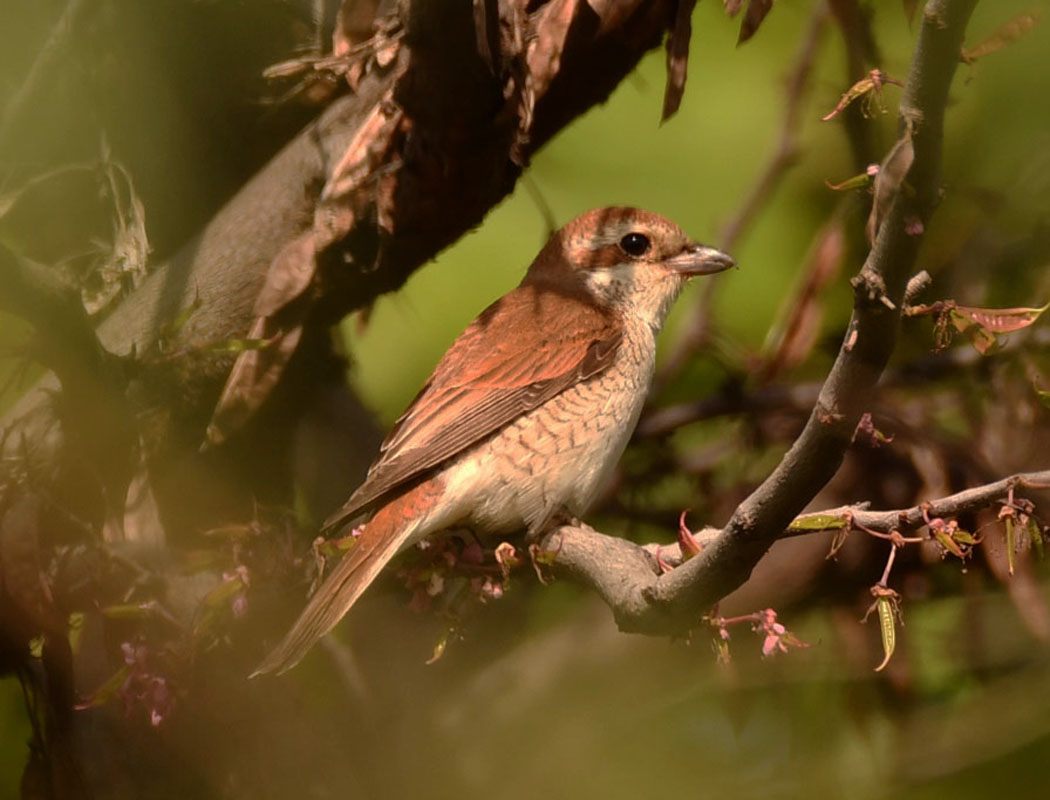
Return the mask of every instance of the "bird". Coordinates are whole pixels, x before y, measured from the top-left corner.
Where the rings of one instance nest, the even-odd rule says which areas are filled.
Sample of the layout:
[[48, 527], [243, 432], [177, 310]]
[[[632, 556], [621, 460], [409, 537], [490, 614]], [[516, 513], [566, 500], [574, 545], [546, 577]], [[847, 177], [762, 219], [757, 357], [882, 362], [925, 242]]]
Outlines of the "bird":
[[720, 272], [736, 265], [728, 254], [693, 241], [678, 225], [655, 213], [628, 206], [588, 210], [554, 233], [532, 263], [520, 284], [486, 308], [452, 344], [406, 411], [394, 424], [362, 484], [322, 528], [333, 533], [368, 515], [351, 548], [321, 584], [281, 643], [265, 657], [251, 676], [289, 671], [337, 624], [398, 551], [452, 527], [469, 529], [484, 537], [522, 532], [535, 538], [558, 519], [580, 519], [612, 473], [638, 421], [654, 373], [656, 340], [672, 305], [690, 278]]

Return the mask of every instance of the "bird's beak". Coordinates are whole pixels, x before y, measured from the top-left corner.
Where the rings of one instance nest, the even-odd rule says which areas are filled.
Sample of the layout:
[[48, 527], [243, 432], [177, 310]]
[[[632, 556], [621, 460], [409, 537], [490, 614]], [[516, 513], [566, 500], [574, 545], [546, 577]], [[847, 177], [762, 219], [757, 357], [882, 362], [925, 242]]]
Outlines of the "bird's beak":
[[728, 269], [736, 265], [734, 260], [728, 255], [721, 251], [714, 248], [698, 244], [690, 244], [682, 252], [668, 260], [668, 266], [675, 272], [687, 277], [714, 274]]

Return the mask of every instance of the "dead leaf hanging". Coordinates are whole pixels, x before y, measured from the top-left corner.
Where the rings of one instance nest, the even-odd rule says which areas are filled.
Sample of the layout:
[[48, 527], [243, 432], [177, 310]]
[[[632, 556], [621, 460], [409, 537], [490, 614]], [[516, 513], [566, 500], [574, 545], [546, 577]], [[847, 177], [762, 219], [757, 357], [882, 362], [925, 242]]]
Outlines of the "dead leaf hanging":
[[914, 147], [910, 125], [905, 127], [904, 133], [895, 144], [881, 165], [874, 183], [872, 208], [868, 219], [866, 231], [869, 243], [874, 243], [883, 219], [900, 191], [903, 183], [914, 161]]
[[1032, 30], [1040, 21], [1042, 14], [1040, 10], [1035, 9], [1018, 15], [996, 29], [991, 35], [970, 48], [964, 48], [960, 55], [961, 60], [970, 65], [981, 58], [994, 53], [1017, 41]]
[[[773, 0], [748, 0], [747, 7], [743, 17], [737, 43], [739, 46], [753, 37], [773, 7]], [[724, 0], [724, 7], [729, 17], [735, 17], [743, 8], [745, 0]]]
[[667, 78], [661, 122], [666, 121], [677, 112], [681, 102], [687, 77], [688, 58], [691, 35], [691, 18], [697, 0], [679, 0], [673, 30], [667, 41]]
[[[237, 355], [207, 429], [205, 439], [206, 446], [220, 445], [235, 431], [242, 427], [263, 403], [277, 383], [301, 338], [306, 303], [294, 303], [301, 298], [312, 283], [316, 268], [316, 255], [313, 231], [308, 231], [287, 245], [272, 262], [263, 287], [256, 302], [255, 319], [247, 336], [248, 340], [266, 340], [269, 344], [265, 347], [245, 349]], [[298, 305], [301, 314], [292, 313]]]

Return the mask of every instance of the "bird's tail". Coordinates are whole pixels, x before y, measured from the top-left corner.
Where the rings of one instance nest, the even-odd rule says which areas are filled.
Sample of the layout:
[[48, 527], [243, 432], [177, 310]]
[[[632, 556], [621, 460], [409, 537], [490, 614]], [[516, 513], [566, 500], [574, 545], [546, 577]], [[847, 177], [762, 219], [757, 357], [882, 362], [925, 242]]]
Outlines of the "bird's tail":
[[389, 561], [419, 528], [441, 490], [433, 479], [422, 483], [383, 506], [363, 528], [353, 547], [325, 579], [283, 640], [259, 665], [250, 677], [269, 673], [282, 674], [298, 664], [312, 646], [338, 623]]

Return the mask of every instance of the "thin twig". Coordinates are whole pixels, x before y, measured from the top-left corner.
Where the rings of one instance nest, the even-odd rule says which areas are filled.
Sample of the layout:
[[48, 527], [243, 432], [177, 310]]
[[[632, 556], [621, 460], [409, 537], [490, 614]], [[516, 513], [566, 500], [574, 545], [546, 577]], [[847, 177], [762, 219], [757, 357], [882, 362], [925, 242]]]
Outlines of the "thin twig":
[[[554, 561], [555, 568], [594, 587], [616, 613], [621, 603], [644, 594], [646, 588], [657, 581], [658, 568], [656, 552], [665, 567], [684, 564], [678, 544], [653, 544], [639, 545], [598, 532], [586, 526], [564, 526], [553, 531], [544, 542], [544, 548], [550, 547], [549, 541], [560, 548]], [[845, 520], [854, 528], [876, 537], [913, 544], [926, 540], [925, 536], [903, 537], [898, 532], [918, 530], [925, 526], [924, 511], [932, 517], [953, 518], [988, 508], [1005, 501], [1012, 489], [1015, 494], [1050, 489], [1050, 470], [1019, 474], [906, 508], [889, 510], [870, 510], [865, 503], [818, 511], [806, 515]], [[842, 526], [819, 530], [803, 527], [787, 527], [775, 539], [843, 532]], [[705, 549], [715, 544], [724, 533], [720, 528], [705, 528], [693, 534], [697, 544]], [[658, 629], [641, 631], [659, 633]]]
[[545, 230], [543, 238], [545, 242], [557, 229], [556, 217], [546, 197], [536, 181], [532, 177], [530, 173], [526, 172], [521, 177], [522, 184], [532, 200], [543, 221]]
[[[727, 416], [781, 412], [796, 413], [810, 411], [817, 399], [822, 387], [820, 381], [794, 384], [775, 383], [756, 387], [744, 387], [731, 382], [717, 392], [699, 399], [650, 409], [644, 413], [635, 431], [636, 439], [658, 439], [666, 437], [683, 427], [695, 423]], [[932, 382], [947, 375], [959, 376], [970, 370], [981, 368], [983, 357], [968, 345], [943, 352], [922, 355], [913, 360], [901, 363], [885, 372], [877, 390], [869, 398], [869, 410], [881, 417], [896, 416], [887, 408], [877, 408], [879, 398], [888, 388], [911, 387]], [[1036, 330], [1025, 340], [1015, 339], [1004, 344], [1004, 350], [1021, 345], [1023, 341], [1037, 345], [1045, 345]], [[909, 307], [905, 305], [904, 312], [908, 316]]]
[[884, 588], [888, 586], [889, 576], [893, 566], [898, 548], [897, 544], [891, 544], [890, 550], [884, 570], [880, 579], [877, 585]]
[[41, 90], [40, 84], [56, 65], [62, 63], [61, 59], [68, 56], [71, 48], [70, 43], [81, 11], [94, 5], [80, 0], [68, 0], [51, 31], [26, 75], [12, 95], [0, 114], [0, 143], [6, 143], [9, 136], [15, 128], [23, 109]]
[[[829, 0], [832, 15], [841, 31], [845, 49], [846, 85], [849, 85], [882, 62], [870, 24], [869, 12], [861, 7], [857, 0]], [[843, 127], [853, 156], [854, 168], [858, 172], [877, 160], [877, 132], [865, 117], [860, 104], [853, 104], [841, 114]]]
[[[814, 63], [828, 18], [828, 10], [825, 2], [818, 2], [815, 8], [785, 84], [784, 115], [776, 144], [764, 167], [737, 210], [723, 227], [718, 244], [721, 249], [731, 253], [770, 201], [783, 178], [797, 160], [799, 153], [798, 133]], [[695, 309], [686, 328], [674, 343], [661, 365], [656, 381], [659, 386], [679, 371], [708, 338], [717, 282], [709, 281], [704, 284]]]

